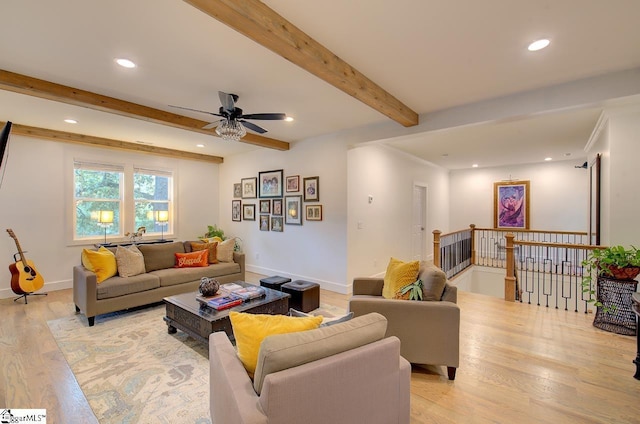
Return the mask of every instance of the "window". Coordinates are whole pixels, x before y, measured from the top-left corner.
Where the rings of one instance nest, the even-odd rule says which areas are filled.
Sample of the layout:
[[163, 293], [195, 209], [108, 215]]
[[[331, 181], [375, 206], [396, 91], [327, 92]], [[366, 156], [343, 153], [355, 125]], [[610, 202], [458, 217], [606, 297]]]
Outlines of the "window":
[[[74, 162], [74, 198], [75, 212], [74, 239], [85, 239], [105, 235], [120, 234], [120, 212], [122, 208], [123, 179], [124, 167], [82, 162]], [[111, 223], [101, 221], [108, 221], [102, 218], [110, 216], [110, 214], [102, 212], [113, 211]]]
[[74, 230], [73, 239], [77, 241], [99, 239], [122, 239], [127, 231], [132, 233], [145, 226], [147, 235], [172, 233], [173, 225], [173, 175], [171, 171], [137, 167], [130, 165], [114, 165], [74, 160]]

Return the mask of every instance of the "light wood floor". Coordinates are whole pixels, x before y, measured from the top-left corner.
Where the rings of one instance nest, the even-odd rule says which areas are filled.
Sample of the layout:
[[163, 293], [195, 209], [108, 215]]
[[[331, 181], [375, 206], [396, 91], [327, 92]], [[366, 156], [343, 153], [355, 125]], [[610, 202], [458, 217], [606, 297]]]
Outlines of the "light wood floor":
[[[634, 337], [622, 336], [596, 329], [591, 325], [594, 316], [517, 303], [507, 303], [499, 299], [460, 291], [459, 302], [461, 309], [461, 364], [454, 382], [447, 381], [445, 368], [413, 368], [411, 385], [411, 423], [640, 423], [640, 381], [633, 378], [636, 342]], [[29, 304], [15, 303], [10, 299], [0, 300], [0, 408], [47, 408], [48, 423], [97, 423], [96, 419], [47, 326], [46, 321], [74, 314], [71, 290], [50, 292], [47, 297], [29, 298]], [[321, 290], [321, 301], [347, 309], [348, 296]], [[246, 280], [256, 282], [261, 276], [249, 273]]]

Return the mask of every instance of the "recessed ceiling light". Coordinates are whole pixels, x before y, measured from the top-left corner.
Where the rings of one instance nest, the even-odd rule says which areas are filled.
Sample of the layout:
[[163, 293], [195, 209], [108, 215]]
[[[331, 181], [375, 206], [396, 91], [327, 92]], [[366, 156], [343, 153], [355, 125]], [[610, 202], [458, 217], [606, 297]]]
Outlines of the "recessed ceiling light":
[[203, 144], [197, 144], [196, 147], [203, 148], [206, 146]]
[[291, 122], [295, 120], [293, 119], [295, 118], [288, 116], [284, 119], [287, 122]]
[[78, 122], [74, 119], [70, 119], [71, 118], [67, 119], [64, 119], [64, 122], [71, 124], [75, 124]]
[[551, 161], [553, 159], [551, 157], [547, 157], [543, 160], [547, 161]]
[[538, 51], [545, 48], [550, 44], [550, 40], [546, 39], [540, 39], [533, 42], [528, 46], [528, 50], [531, 51]]
[[473, 168], [477, 168], [478, 166], [478, 164], [473, 164], [472, 166]]
[[116, 57], [115, 61], [117, 64], [123, 67], [128, 68], [135, 68], [136, 66], [136, 64], [130, 60], [129, 59], [117, 58]]

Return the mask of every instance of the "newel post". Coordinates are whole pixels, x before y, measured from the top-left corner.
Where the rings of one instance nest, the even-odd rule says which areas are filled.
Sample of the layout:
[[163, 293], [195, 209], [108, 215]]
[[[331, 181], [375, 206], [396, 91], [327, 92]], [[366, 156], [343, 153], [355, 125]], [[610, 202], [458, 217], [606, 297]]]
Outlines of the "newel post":
[[514, 264], [515, 266], [514, 253], [514, 244], [513, 246], [514, 234], [512, 233], [508, 233], [505, 235], [506, 243], [506, 265], [505, 288], [505, 300], [508, 301], [515, 302], [515, 289], [516, 283]]
[[435, 266], [439, 267], [441, 266], [440, 249], [440, 239], [441, 231], [439, 230], [434, 230], [433, 233], [433, 262]]
[[471, 234], [471, 264], [474, 265], [476, 264], [476, 258], [475, 239], [475, 229], [476, 225], [474, 224], [470, 224]]

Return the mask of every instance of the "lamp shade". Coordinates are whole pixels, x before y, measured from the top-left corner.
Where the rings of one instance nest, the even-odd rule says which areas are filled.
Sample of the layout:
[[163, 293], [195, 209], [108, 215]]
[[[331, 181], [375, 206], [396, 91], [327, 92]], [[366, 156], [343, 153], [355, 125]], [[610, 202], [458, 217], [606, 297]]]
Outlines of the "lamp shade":
[[98, 222], [103, 224], [112, 223], [113, 223], [114, 217], [114, 212], [112, 211], [104, 211], [100, 210], [98, 216]]
[[167, 211], [157, 211], [157, 221], [160, 222], [168, 222], [169, 220], [169, 212]]

